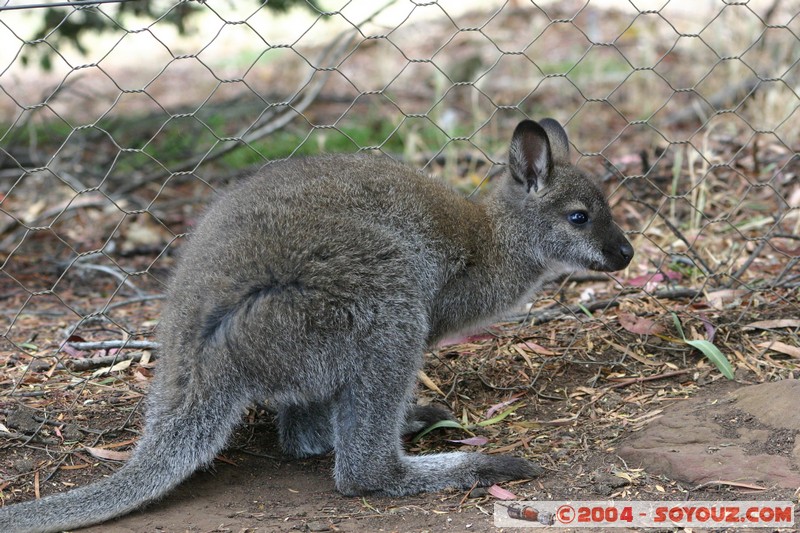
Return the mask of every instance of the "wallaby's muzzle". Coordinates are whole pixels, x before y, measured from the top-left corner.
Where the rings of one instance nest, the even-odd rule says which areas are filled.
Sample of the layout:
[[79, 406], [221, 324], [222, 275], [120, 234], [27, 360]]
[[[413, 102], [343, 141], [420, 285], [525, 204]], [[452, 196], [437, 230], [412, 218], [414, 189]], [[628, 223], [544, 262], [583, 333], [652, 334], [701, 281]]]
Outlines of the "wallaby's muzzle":
[[634, 255], [634, 251], [632, 246], [628, 240], [622, 235], [620, 235], [620, 240], [616, 240], [609, 248], [603, 250], [605, 262], [598, 268], [592, 268], [595, 270], [609, 272], [621, 270], [628, 266]]

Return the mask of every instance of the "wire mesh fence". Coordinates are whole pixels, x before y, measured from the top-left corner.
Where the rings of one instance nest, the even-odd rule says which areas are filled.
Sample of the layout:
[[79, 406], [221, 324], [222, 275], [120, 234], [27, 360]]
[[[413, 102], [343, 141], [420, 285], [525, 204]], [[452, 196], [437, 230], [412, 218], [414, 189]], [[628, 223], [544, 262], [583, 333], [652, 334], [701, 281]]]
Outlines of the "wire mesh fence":
[[[575, 275], [520, 312], [515, 335], [559, 317], [581, 317], [619, 307], [619, 317], [637, 315], [638, 323], [600, 316], [605, 330], [617, 337], [609, 359], [594, 360], [581, 327], [558, 333], [559, 361], [581, 361], [618, 370], [634, 357], [656, 361], [670, 350], [652, 328], [671, 327], [673, 311], [687, 322], [687, 336], [714, 341], [737, 368], [764, 376], [796, 374], [798, 323], [789, 321], [772, 337], [737, 337], [756, 318], [790, 318], [798, 316], [800, 237], [800, 3], [777, 0], [741, 2], [617, 1], [550, 2], [372, 1], [356, 0], [301, 6], [282, 14], [256, 2], [150, 2], [148, 12], [124, 12], [118, 2], [39, 7], [10, 2], [0, 6], [0, 295], [0, 360], [5, 366], [0, 388], [7, 416], [18, 399], [51, 414], [75, 408], [101, 388], [124, 383], [114, 401], [123, 405], [100, 426], [126, 429], [149, 375], [154, 347], [151, 338], [169, 271], [182, 241], [215, 191], [273, 160], [331, 152], [376, 151], [436, 174], [469, 195], [503, 171], [510, 132], [520, 119], [552, 116], [566, 126], [579, 166], [596, 174], [638, 253], [633, 265], [615, 277]], [[2, 446], [64, 442], [40, 416], [32, 427], [0, 427]], [[482, 376], [497, 390], [532, 388], [552, 360], [532, 363], [527, 381], [507, 368]], [[685, 351], [667, 357], [670, 368], [713, 368]], [[75, 28], [95, 20], [104, 30], [70, 39]]]

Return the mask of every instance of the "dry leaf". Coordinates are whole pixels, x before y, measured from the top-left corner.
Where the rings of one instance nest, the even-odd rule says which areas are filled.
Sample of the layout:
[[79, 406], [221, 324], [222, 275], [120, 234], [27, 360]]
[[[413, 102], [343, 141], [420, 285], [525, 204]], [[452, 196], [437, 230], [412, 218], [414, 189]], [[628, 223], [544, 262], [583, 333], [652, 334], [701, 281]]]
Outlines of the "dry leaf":
[[607, 344], [625, 355], [634, 359], [646, 365], [651, 366], [657, 366], [663, 363], [655, 362], [637, 354], [631, 350], [627, 348], [616, 343], [610, 341], [606, 339], [603, 339]]
[[751, 293], [751, 291], [743, 289], [724, 289], [708, 293], [706, 296], [708, 303], [713, 309], [721, 310], [727, 307], [737, 306], [741, 303], [741, 299], [745, 296]]
[[131, 359], [127, 359], [114, 364], [113, 366], [100, 368], [93, 373], [92, 376], [94, 378], [105, 375], [111, 372], [119, 371], [124, 370], [130, 367], [132, 361]]
[[513, 345], [514, 348], [517, 349], [528, 351], [542, 355], [552, 356], [557, 354], [556, 353], [538, 344], [531, 342], [527, 341]]
[[63, 344], [65, 345], [61, 348], [61, 352], [65, 353], [74, 358], [83, 358], [87, 356], [87, 352], [76, 349], [69, 344]]
[[643, 335], [649, 335], [663, 333], [665, 327], [651, 319], [640, 317], [630, 313], [619, 313], [618, 320], [621, 326], [626, 330], [632, 333]]
[[468, 438], [456, 440], [451, 439], [447, 439], [447, 443], [448, 442], [467, 445], [474, 446], [482, 446], [488, 443], [489, 439], [483, 436], [476, 436]]
[[492, 485], [487, 492], [496, 498], [502, 500], [515, 500], [519, 498], [513, 493], [496, 485]]
[[118, 451], [94, 447], [87, 447], [83, 449], [94, 457], [100, 459], [118, 461], [127, 461], [130, 457], [131, 453], [126, 451]]
[[640, 287], [649, 286], [656, 286], [660, 283], [669, 280], [679, 280], [683, 276], [678, 272], [673, 271], [665, 267], [659, 272], [645, 274], [626, 280], [625, 283], [630, 286]]
[[758, 347], [765, 348], [797, 358], [800, 358], [800, 348], [777, 341], [767, 341], [757, 345]]
[[743, 327], [747, 328], [764, 329], [794, 328], [800, 327], [800, 320], [794, 319], [779, 319], [775, 320], [766, 320], [753, 322]]
[[530, 369], [535, 371], [535, 366], [526, 351], [525, 351], [515, 344], [513, 347], [516, 352], [523, 358], [527, 365]]
[[443, 392], [427, 375], [424, 371], [420, 370], [418, 373], [418, 377], [419, 381], [429, 389], [439, 394], [444, 397], [447, 396]]
[[519, 393], [514, 396], [508, 400], [501, 402], [490, 407], [485, 414], [485, 418], [490, 418], [499, 410], [504, 408], [518, 400], [525, 393]]
[[121, 371], [126, 369], [130, 367], [132, 362], [132, 360], [131, 359], [127, 359], [117, 363], [111, 367], [110, 366], [110, 371]]
[[152, 373], [149, 369], [140, 367], [134, 372], [133, 376], [136, 381], [145, 382], [149, 381], [152, 377]]
[[447, 337], [443, 339], [436, 344], [437, 349], [455, 345], [464, 344], [479, 343], [485, 341], [494, 339], [495, 335], [488, 334], [479, 334], [467, 336], [459, 336]]
[[631, 475], [627, 473], [623, 472], [617, 472], [614, 474], [617, 478], [618, 477], [627, 481], [632, 484], [634, 481]]
[[762, 486], [753, 484], [734, 481], [722, 480], [713, 480], [701, 484], [696, 486], [693, 490], [697, 490], [703, 487], [710, 486], [720, 485], [725, 486], [730, 486], [747, 489], [761, 491], [767, 490], [767, 487]]

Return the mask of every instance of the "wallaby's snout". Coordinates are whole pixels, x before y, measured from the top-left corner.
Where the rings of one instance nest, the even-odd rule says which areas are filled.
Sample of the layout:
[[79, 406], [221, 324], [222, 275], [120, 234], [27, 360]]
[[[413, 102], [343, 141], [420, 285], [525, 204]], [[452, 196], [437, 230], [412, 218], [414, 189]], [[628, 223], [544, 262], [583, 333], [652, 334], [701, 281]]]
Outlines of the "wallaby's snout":
[[619, 250], [620, 255], [622, 256], [623, 262], [619, 268], [620, 269], [627, 267], [634, 255], [633, 247], [626, 239], [624, 243], [620, 245]]
[[625, 236], [620, 232], [618, 238], [615, 243], [608, 249], [604, 251], [605, 264], [600, 268], [595, 268], [595, 270], [611, 272], [622, 270], [628, 266], [634, 255], [634, 251], [632, 246]]

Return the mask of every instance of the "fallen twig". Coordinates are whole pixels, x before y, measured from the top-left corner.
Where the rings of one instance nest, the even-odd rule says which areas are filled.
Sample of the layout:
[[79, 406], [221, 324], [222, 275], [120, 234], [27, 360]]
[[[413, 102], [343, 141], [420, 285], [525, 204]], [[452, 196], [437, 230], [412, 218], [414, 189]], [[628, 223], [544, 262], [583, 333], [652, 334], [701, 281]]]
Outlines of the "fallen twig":
[[677, 238], [685, 244], [687, 248], [686, 256], [693, 261], [693, 266], [700, 268], [707, 277], [716, 271], [710, 267], [696, 251], [696, 249], [679, 228], [668, 219], [660, 210], [647, 203], [635, 197], [630, 201], [639, 204], [651, 210], [667, 227], [673, 234]]
[[761, 253], [768, 243], [768, 239], [762, 239], [759, 243], [751, 253], [747, 259], [735, 273], [731, 274], [732, 281], [728, 284], [729, 286], [733, 284], [733, 280], [739, 281], [741, 277], [749, 268], [755, 260]]
[[22, 446], [33, 443], [35, 444], [58, 445], [62, 444], [59, 440], [40, 437], [36, 436], [35, 432], [33, 436], [13, 432], [9, 432], [0, 430], [0, 438], [12, 440], [20, 440], [25, 441]]
[[113, 309], [125, 306], [148, 301], [155, 300], [164, 299], [168, 297], [164, 294], [156, 294], [154, 295], [148, 295], [136, 297], [126, 300], [110, 304], [105, 308], [104, 312], [107, 312]]
[[644, 376], [633, 378], [607, 378], [611, 381], [617, 381], [614, 384], [604, 387], [604, 389], [613, 389], [622, 387], [633, 384], [661, 379], [687, 374], [692, 372], [692, 369], [682, 369], [649, 376]]
[[145, 349], [154, 350], [159, 348], [159, 342], [151, 341], [117, 340], [111, 340], [107, 341], [96, 341], [74, 342], [66, 342], [69, 346], [77, 350], [85, 351], [103, 349]]
[[[92, 358], [70, 360], [68, 364], [74, 371], [81, 371], [108, 365], [127, 360], [136, 361], [136, 362], [140, 361], [143, 355], [142, 353], [122, 354], [117, 353], [115, 355]], [[155, 355], [151, 354], [151, 359], [156, 359]], [[153, 344], [157, 346], [157, 343], [150, 343]]]
[[115, 269], [105, 265], [99, 265], [78, 261], [72, 263], [71, 267], [79, 269], [92, 270], [103, 272], [116, 278], [124, 285], [129, 287], [136, 293], [137, 297], [142, 297], [143, 295], [142, 291], [134, 284], [130, 280], [130, 276], [127, 274], [119, 271], [119, 269]]
[[[539, 325], [553, 320], [565, 314], [579, 315], [583, 314], [584, 309], [591, 311], [616, 307], [619, 306], [619, 297], [613, 299], [599, 300], [579, 305], [564, 306], [560, 305], [555, 308], [550, 308], [539, 311], [535, 313], [530, 312], [524, 315], [520, 314], [509, 317], [507, 321], [529, 321], [530, 325]], [[658, 299], [669, 299], [694, 298], [702, 295], [702, 291], [694, 289], [682, 288], [675, 289], [666, 289], [646, 294], [651, 297]]]
[[763, 491], [768, 488], [758, 485], [733, 481], [721, 480], [712, 480], [698, 485], [690, 490], [696, 491], [702, 488], [710, 486], [730, 486], [739, 488], [743, 488], [752, 490]]

